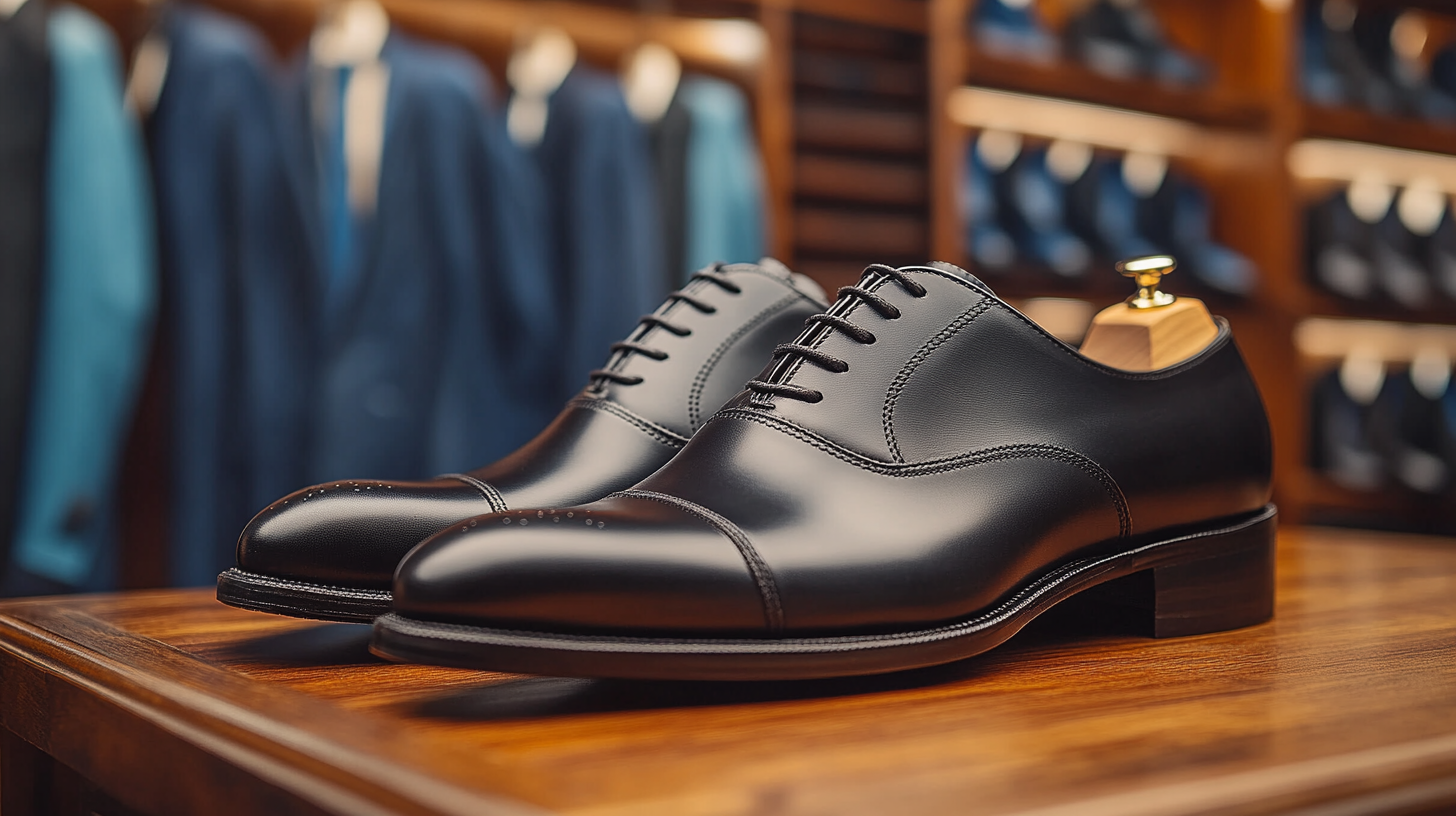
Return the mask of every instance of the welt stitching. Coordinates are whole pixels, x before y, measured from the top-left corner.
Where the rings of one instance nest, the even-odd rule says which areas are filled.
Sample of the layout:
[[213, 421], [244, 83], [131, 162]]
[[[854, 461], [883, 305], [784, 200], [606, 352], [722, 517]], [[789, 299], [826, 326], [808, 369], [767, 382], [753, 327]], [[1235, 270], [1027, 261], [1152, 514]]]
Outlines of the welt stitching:
[[882, 420], [886, 442], [894, 459], [903, 462], [904, 458], [895, 438], [893, 415], [898, 399], [910, 378], [918, 368], [933, 352], [956, 335], [990, 307], [991, 298], [982, 298], [976, 304], [956, 318], [938, 333], [907, 362], [890, 386], [882, 412]]
[[327, 584], [323, 584], [278, 578], [249, 572], [230, 567], [223, 575], [231, 575], [233, 579], [274, 589], [326, 590], [331, 594], [366, 600], [387, 600], [392, 597], [391, 590], [376, 590]]
[[1131, 534], [1130, 510], [1125, 496], [1116, 482], [1107, 471], [1094, 461], [1073, 450], [1054, 445], [1028, 444], [1005, 445], [920, 463], [889, 463], [871, 459], [844, 449], [818, 435], [792, 423], [747, 409], [728, 409], [718, 413], [717, 418], [749, 420], [779, 430], [843, 461], [881, 475], [903, 478], [937, 474], [993, 462], [1024, 458], [1040, 458], [1063, 462], [1078, 468], [1102, 485], [1114, 504], [1119, 520], [1119, 537], [1125, 537]]
[[759, 591], [764, 610], [767, 628], [772, 632], [782, 631], [784, 624], [784, 615], [780, 598], [773, 575], [744, 533], [728, 519], [705, 507], [681, 498], [653, 491], [635, 490], [626, 490], [615, 493], [608, 497], [627, 497], [655, 501], [695, 515], [715, 528], [735, 545], [749, 570]]
[[606, 412], [623, 419], [646, 433], [655, 440], [673, 448], [680, 448], [687, 443], [688, 438], [657, 424], [643, 418], [617, 404], [607, 400], [576, 398], [567, 405]]
[[701, 398], [709, 376], [718, 363], [732, 345], [770, 318], [797, 301], [802, 295], [795, 293], [782, 298], [760, 312], [725, 339], [718, 346], [707, 359], [695, 377], [689, 396], [688, 415], [690, 428], [697, 429], [701, 419]]
[[458, 473], [444, 474], [443, 478], [452, 478], [463, 482], [477, 489], [491, 507], [492, 512], [503, 512], [509, 509], [502, 495], [494, 487], [483, 481], [465, 474]]

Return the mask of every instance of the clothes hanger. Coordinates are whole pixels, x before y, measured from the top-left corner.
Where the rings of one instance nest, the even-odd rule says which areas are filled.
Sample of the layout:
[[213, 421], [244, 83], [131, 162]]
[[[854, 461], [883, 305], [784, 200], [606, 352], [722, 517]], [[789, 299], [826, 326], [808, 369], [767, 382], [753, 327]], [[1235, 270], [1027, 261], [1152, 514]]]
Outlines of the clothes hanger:
[[683, 71], [682, 63], [673, 51], [659, 42], [647, 41], [627, 54], [623, 61], [621, 83], [627, 104], [636, 119], [646, 125], [660, 121], [670, 106], [679, 86]]
[[163, 23], [170, 0], [141, 0], [142, 9], [139, 28], [142, 33], [132, 59], [127, 76], [124, 96], [126, 107], [137, 117], [146, 118], [155, 110], [165, 84], [170, 60], [170, 45]]
[[[665, 115], [675, 95], [682, 76], [682, 63], [677, 54], [660, 41], [650, 38], [644, 25], [638, 25], [638, 44], [623, 56], [620, 81], [628, 107], [636, 119], [644, 124], [655, 124]], [[669, 5], [661, 0], [638, 0], [638, 12], [644, 22], [650, 15], [670, 12]]]
[[530, 147], [537, 145], [544, 136], [549, 112], [549, 98], [563, 83], [577, 62], [579, 49], [565, 30], [555, 26], [540, 26], [521, 34], [507, 64], [506, 76], [513, 93], [507, 111], [507, 130], [517, 144]]

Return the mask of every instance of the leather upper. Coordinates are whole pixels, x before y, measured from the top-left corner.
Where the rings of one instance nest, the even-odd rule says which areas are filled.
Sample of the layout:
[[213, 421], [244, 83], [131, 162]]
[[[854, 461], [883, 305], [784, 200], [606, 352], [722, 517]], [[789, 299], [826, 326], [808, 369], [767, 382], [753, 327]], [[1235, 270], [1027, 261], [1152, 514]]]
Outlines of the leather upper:
[[825, 325], [807, 329], [798, 342], [846, 362], [839, 373], [790, 354], [764, 370], [766, 380], [819, 391], [818, 402], [745, 390], [733, 399], [671, 462], [630, 489], [572, 509], [514, 511], [482, 517], [435, 535], [401, 562], [394, 587], [396, 612], [411, 617], [560, 632], [812, 634], [928, 625], [969, 615], [1076, 555], [1132, 546], [1152, 533], [1260, 510], [1270, 495], [1271, 447], [1265, 410], [1225, 322], [1211, 346], [1189, 361], [1164, 370], [1135, 374], [1094, 363], [1040, 329], [970, 276], [949, 266], [901, 269], [926, 292], [918, 297], [890, 277], [869, 273], [861, 285], [897, 307], [900, 317], [888, 318], [847, 295], [830, 311], [875, 335], [870, 345]]
[[628, 339], [667, 355], [662, 359], [627, 351], [614, 352], [606, 367], [634, 384], [600, 380], [576, 395], [549, 426], [519, 450], [494, 463], [465, 474], [454, 474], [423, 482], [343, 481], [314, 486], [287, 496], [260, 512], [243, 531], [238, 544], [238, 566], [247, 571], [319, 583], [387, 588], [398, 560], [422, 539], [463, 518], [514, 507], [565, 506], [590, 501], [635, 484], [669, 460], [698, 428], [760, 369], [776, 345], [794, 338], [807, 317], [825, 308], [816, 285], [768, 259], [760, 264], [735, 264], [717, 268], [727, 285], [696, 277], [682, 291], [711, 311], [703, 311], [685, 299], [672, 298], [654, 313], [672, 327], [690, 330], [682, 336], [660, 324], [646, 322]]

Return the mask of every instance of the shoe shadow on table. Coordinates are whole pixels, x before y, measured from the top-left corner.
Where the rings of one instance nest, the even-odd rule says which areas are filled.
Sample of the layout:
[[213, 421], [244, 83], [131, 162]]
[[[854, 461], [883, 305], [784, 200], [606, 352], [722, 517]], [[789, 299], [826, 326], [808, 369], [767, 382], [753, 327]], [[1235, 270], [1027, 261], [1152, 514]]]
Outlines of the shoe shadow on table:
[[1143, 636], [1146, 618], [1132, 611], [1074, 597], [1043, 614], [1003, 645], [985, 654], [948, 664], [881, 675], [793, 681], [687, 681], [597, 680], [570, 678], [515, 676], [483, 685], [415, 698], [399, 704], [400, 713], [412, 717], [468, 721], [501, 721], [558, 716], [789, 701], [863, 695], [969, 681], [994, 674], [1006, 665], [1078, 645]]
[[372, 628], [367, 624], [320, 623], [280, 633], [258, 636], [230, 644], [225, 653], [217, 656], [230, 660], [258, 663], [316, 667], [379, 664], [385, 662], [368, 651]]

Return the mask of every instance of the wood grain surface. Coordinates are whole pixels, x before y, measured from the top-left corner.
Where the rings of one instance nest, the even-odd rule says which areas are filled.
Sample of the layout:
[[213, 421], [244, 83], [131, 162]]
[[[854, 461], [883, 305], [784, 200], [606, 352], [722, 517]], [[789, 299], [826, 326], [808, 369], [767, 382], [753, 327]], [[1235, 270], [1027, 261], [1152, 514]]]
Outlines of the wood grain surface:
[[0, 718], [12, 734], [0, 749], [6, 814], [34, 813], [36, 793], [22, 783], [47, 753], [117, 806], [141, 813], [571, 814], [1079, 814], [1456, 813], [1456, 541], [1324, 530], [1295, 531], [1282, 535], [1276, 620], [1252, 629], [1184, 639], [1151, 640], [1137, 632], [1137, 622], [1087, 600], [1064, 605], [988, 655], [952, 665], [890, 676], [798, 683], [678, 683], [569, 680], [387, 664], [368, 655], [366, 626], [312, 623], [225, 608], [206, 589], [16, 602], [0, 605]]

